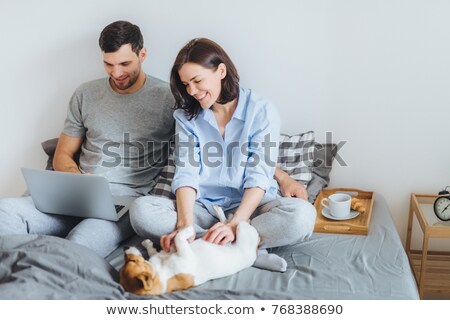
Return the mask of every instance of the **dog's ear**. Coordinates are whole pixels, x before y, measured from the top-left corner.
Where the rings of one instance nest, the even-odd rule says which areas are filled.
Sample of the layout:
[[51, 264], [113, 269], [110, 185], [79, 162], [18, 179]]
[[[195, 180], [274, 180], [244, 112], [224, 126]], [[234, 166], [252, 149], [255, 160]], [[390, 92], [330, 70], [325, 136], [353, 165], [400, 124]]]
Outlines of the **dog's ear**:
[[152, 274], [148, 272], [143, 272], [137, 276], [137, 278], [142, 284], [143, 289], [147, 291], [151, 290], [152, 288]]

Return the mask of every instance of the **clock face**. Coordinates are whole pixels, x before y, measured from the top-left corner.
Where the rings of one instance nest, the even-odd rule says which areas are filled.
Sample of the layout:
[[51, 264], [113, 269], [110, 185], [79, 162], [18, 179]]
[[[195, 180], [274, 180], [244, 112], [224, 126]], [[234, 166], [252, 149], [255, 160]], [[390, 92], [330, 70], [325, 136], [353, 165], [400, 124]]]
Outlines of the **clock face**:
[[446, 221], [450, 220], [450, 200], [447, 195], [446, 197], [440, 197], [435, 200], [434, 207], [434, 211], [437, 217], [442, 220]]

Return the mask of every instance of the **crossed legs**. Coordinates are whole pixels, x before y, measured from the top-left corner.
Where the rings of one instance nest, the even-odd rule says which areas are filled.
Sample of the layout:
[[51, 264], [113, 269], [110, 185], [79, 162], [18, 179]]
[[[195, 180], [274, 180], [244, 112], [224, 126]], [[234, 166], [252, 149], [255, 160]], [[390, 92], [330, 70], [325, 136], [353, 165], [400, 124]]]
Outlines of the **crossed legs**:
[[129, 214], [125, 215], [117, 222], [95, 219], [84, 219], [75, 217], [47, 214], [41, 212], [35, 208], [33, 200], [29, 197], [17, 197], [0, 199], [0, 235], [25, 234], [30, 234], [49, 235], [61, 237], [65, 237], [69, 240], [88, 247], [104, 258], [117, 247], [119, 243], [129, 237], [134, 233], [129, 220]]
[[[287, 245], [307, 239], [312, 234], [316, 217], [315, 208], [307, 201], [295, 198], [278, 198], [261, 204], [251, 217], [251, 223], [257, 230], [261, 238], [260, 248], [263, 249]], [[131, 224], [138, 235], [150, 239], [155, 242], [159, 242], [160, 237], [175, 230], [177, 219], [175, 201], [155, 196], [148, 196], [137, 199], [130, 208], [130, 216]], [[194, 228], [197, 235], [202, 234], [219, 221], [216, 217], [212, 216], [202, 204], [196, 202], [194, 210]], [[260, 250], [255, 266], [278, 271], [285, 271], [286, 263], [282, 258], [275, 256], [283, 261], [278, 260], [264, 250]], [[233, 211], [229, 211], [225, 213], [228, 217]]]

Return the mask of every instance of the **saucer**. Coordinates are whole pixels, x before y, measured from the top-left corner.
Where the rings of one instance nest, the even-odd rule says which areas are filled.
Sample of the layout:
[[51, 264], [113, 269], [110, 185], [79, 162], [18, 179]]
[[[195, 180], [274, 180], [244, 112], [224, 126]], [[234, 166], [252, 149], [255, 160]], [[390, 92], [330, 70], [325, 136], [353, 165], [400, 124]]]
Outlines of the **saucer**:
[[329, 219], [336, 220], [345, 220], [352, 219], [358, 216], [359, 214], [359, 212], [357, 211], [351, 210], [349, 215], [344, 217], [336, 217], [332, 216], [328, 208], [323, 208], [322, 211], [322, 215], [327, 218]]

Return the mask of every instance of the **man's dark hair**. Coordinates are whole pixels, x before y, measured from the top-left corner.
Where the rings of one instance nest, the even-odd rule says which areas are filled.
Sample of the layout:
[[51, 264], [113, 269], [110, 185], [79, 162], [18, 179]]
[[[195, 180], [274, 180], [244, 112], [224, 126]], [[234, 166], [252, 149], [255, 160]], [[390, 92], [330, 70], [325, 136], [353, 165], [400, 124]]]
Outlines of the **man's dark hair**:
[[143, 37], [139, 28], [139, 27], [127, 21], [117, 21], [110, 24], [104, 28], [100, 35], [99, 40], [99, 45], [102, 51], [106, 53], [116, 52], [121, 47], [126, 44], [130, 44], [133, 52], [135, 52], [137, 56], [143, 47]]
[[205, 68], [215, 71], [221, 63], [224, 63], [227, 69], [227, 73], [225, 77], [221, 82], [221, 91], [218, 103], [224, 104], [233, 100], [239, 96], [239, 76], [235, 66], [230, 58], [223, 48], [213, 41], [206, 38], [197, 38], [190, 41], [181, 49], [176, 58], [170, 74], [170, 86], [176, 102], [175, 108], [179, 109], [183, 109], [190, 119], [196, 117], [202, 108], [197, 100], [187, 93], [185, 85], [182, 83], [178, 72], [185, 63], [191, 62], [200, 65]]

